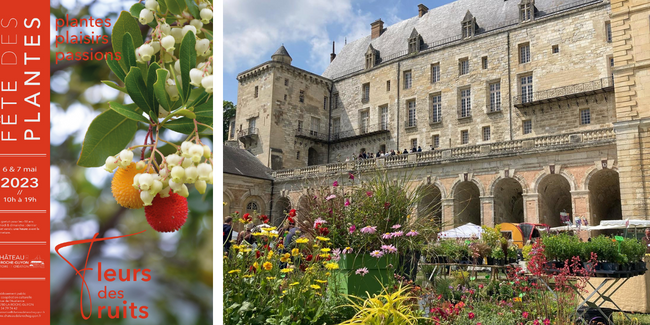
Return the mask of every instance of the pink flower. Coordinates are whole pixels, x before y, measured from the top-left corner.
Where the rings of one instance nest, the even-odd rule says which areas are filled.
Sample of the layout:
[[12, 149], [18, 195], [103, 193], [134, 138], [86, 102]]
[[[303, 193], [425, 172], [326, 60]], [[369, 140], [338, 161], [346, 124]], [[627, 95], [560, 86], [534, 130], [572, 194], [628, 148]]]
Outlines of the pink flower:
[[350, 234], [354, 233], [356, 229], [356, 227], [357, 226], [354, 225], [350, 226], [349, 231]]
[[349, 247], [347, 247], [341, 252], [344, 254], [349, 254], [353, 252], [353, 248]]
[[403, 231], [399, 231], [391, 233], [391, 236], [394, 237], [399, 237], [403, 236]]
[[349, 200], [349, 199], [346, 198], [344, 205], [345, 206], [347, 207], [348, 206], [351, 204]]
[[368, 197], [372, 197], [373, 196], [373, 192], [371, 191], [367, 191], [366, 194]]
[[409, 232], [404, 236], [411, 237], [413, 237], [419, 235], [419, 233], [417, 231], [413, 230]]
[[543, 320], [543, 324], [546, 325], [550, 325], [550, 320], [547, 318]]
[[332, 194], [326, 197], [326, 201], [329, 201], [337, 197], [335, 196], [337, 195]]
[[373, 257], [379, 258], [383, 256], [384, 254], [383, 252], [379, 250], [376, 250], [372, 252], [369, 254]]
[[382, 245], [381, 248], [384, 252], [391, 253], [395, 253], [397, 252], [397, 248], [395, 246], [391, 245]]
[[469, 312], [471, 313], [468, 313], [468, 318], [471, 319], [475, 318], [475, 314], [473, 312]]
[[370, 272], [368, 270], [365, 266], [364, 268], [360, 268], [355, 271], [355, 274], [359, 275], [364, 276]]
[[314, 228], [318, 228], [319, 226], [327, 223], [327, 221], [320, 218], [317, 218], [314, 222]]
[[401, 228], [401, 225], [400, 224], [396, 224], [391, 227], [393, 229], [397, 229]]
[[534, 325], [540, 325], [539, 321], [537, 320], [535, 320], [534, 323]]
[[381, 236], [383, 240], [384, 239], [388, 239], [392, 238], [392, 233], [386, 233]]
[[349, 173], [349, 179], [354, 180], [354, 175], [351, 173]]
[[334, 181], [332, 185], [333, 187], [337, 187], [338, 186], [338, 182], [336, 181]]
[[376, 232], [377, 228], [376, 226], [367, 226], [359, 230], [362, 232], [360, 233], [369, 234], [374, 234]]
[[525, 311], [522, 313], [522, 317], [525, 318], [527, 318], [529, 315], [529, 313]]

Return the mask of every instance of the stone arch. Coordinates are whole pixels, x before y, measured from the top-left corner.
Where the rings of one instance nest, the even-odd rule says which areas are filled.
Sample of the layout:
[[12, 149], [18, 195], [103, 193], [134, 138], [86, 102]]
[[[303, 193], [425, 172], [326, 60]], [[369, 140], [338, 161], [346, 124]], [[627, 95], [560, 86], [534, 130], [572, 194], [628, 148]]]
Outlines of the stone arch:
[[[267, 214], [266, 209], [264, 202], [264, 201], [261, 197], [254, 195], [245, 195], [242, 199], [243, 204], [242, 205], [242, 213], [252, 213], [253, 209], [260, 215]], [[249, 210], [249, 207], [254, 208]], [[257, 209], [254, 209], [256, 205]]]
[[308, 152], [308, 161], [307, 165], [310, 166], [316, 165], [320, 164], [320, 155], [317, 150], [313, 147], [309, 147]]
[[622, 220], [621, 200], [619, 175], [617, 171], [610, 169], [601, 169], [589, 174], [587, 178], [586, 187], [589, 191], [589, 201], [591, 217], [589, 221], [591, 225], [599, 225], [602, 220]]
[[491, 190], [494, 202], [494, 223], [499, 224], [504, 222], [515, 223], [520, 223], [524, 222], [524, 202], [523, 198], [525, 182], [523, 186], [521, 181], [513, 177], [498, 177], [493, 183]]
[[420, 202], [417, 203], [417, 210], [418, 218], [426, 218], [435, 225], [440, 227], [442, 224], [442, 208], [443, 190], [435, 184], [428, 185], [421, 185], [419, 190], [422, 191], [422, 196]]
[[586, 170], [584, 179], [581, 185], [583, 190], [588, 190], [588, 186], [591, 179], [594, 175], [595, 174], [604, 169], [612, 170], [613, 171], [617, 173], [619, 172], [617, 167], [605, 168], [599, 168], [595, 166], [592, 166]]
[[309, 213], [309, 205], [310, 201], [309, 194], [304, 194], [299, 198], [298, 203], [296, 206], [297, 214], [297, 216], [300, 220], [301, 223]]
[[529, 187], [527, 182], [524, 177], [518, 174], [514, 174], [514, 175], [507, 177], [506, 177], [499, 175], [492, 180], [488, 188], [489, 190], [489, 195], [495, 196], [494, 195], [495, 187], [497, 183], [504, 179], [509, 178], [513, 179], [519, 183], [522, 189], [524, 195], [529, 193]]
[[538, 174], [533, 182], [533, 188], [535, 191], [535, 193], [539, 193], [538, 188], [539, 190], [539, 185], [543, 178], [548, 175], [555, 175], [555, 174], [563, 176], [567, 181], [568, 182], [570, 187], [570, 191], [576, 191], [577, 189], [577, 183], [574, 176], [570, 173], [564, 170], [560, 170], [560, 172], [559, 173], [551, 174], [545, 170], [543, 171], [542, 171]]
[[284, 219], [286, 215], [292, 207], [290, 199], [287, 197], [279, 197], [274, 203], [271, 219], [274, 225], [279, 225]]
[[480, 201], [481, 193], [481, 189], [476, 183], [480, 184], [480, 182], [470, 180], [466, 181], [458, 181], [453, 187], [454, 217], [454, 226], [456, 227], [470, 222], [481, 226], [481, 205]]
[[[471, 182], [475, 184], [479, 190], [480, 196], [485, 196], [486, 193], [483, 184], [477, 179], [470, 176], [467, 181], [467, 182]], [[453, 195], [456, 191], [457, 186], [461, 183], [466, 182], [458, 178], [453, 184], [451, 188], [450, 194]]]
[[538, 195], [538, 203], [539, 219], [541, 223], [544, 223], [552, 227], [563, 225], [560, 216], [560, 212], [566, 211], [572, 216], [573, 212], [571, 192], [575, 190], [575, 183], [572, 178], [567, 177], [567, 173], [552, 174], [544, 173], [537, 179], [535, 188]]

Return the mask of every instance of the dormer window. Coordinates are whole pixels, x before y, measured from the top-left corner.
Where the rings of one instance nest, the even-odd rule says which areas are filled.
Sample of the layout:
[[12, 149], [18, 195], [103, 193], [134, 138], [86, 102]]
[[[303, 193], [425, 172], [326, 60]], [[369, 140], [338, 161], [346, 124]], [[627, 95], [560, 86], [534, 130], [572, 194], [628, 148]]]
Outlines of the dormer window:
[[468, 10], [462, 22], [462, 38], [468, 38], [474, 36], [476, 32], [477, 29], [476, 20], [475, 18]]
[[416, 53], [420, 51], [420, 46], [422, 38], [415, 28], [414, 28], [408, 40], [408, 52], [409, 54], [414, 53]]
[[373, 68], [376, 62], [376, 50], [371, 46], [373, 45], [369, 45], [368, 49], [365, 55], [365, 69], [369, 69]]
[[534, 19], [534, 15], [535, 9], [534, 0], [522, 0], [522, 1], [519, 6], [520, 6], [520, 21], [523, 22], [530, 21]]

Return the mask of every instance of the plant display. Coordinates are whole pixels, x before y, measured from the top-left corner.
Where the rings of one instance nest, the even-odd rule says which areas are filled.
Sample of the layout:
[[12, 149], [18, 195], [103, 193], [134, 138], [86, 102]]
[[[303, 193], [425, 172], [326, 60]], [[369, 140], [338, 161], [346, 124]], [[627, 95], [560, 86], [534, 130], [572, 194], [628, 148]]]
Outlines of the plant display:
[[368, 295], [366, 299], [358, 297], [349, 297], [350, 303], [350, 307], [354, 308], [357, 312], [352, 318], [340, 324], [343, 325], [354, 324], [385, 325], [416, 324], [423, 319], [420, 315], [422, 313], [418, 307], [416, 298], [410, 294], [411, 287], [400, 287], [396, 290], [390, 293], [386, 288], [382, 294], [372, 296]]
[[[212, 2], [204, 0], [177, 2], [148, 0], [143, 3], [135, 3], [129, 12], [123, 11], [113, 27], [111, 38], [113, 50], [118, 55], [106, 57], [106, 63], [116, 78], [102, 83], [130, 96], [134, 103], [109, 102], [110, 108], [95, 118], [87, 130], [77, 165], [85, 167], [104, 167], [108, 173], [118, 169], [113, 178], [111, 188], [116, 202], [126, 208], [139, 209], [144, 207], [147, 221], [158, 232], [171, 232], [179, 230], [185, 222], [188, 214], [187, 199], [191, 185], [202, 195], [213, 180], [213, 156], [211, 148], [201, 140], [211, 136], [213, 122], [212, 109], [213, 76], [212, 35], [210, 25], [212, 21]], [[167, 129], [187, 135], [186, 141], [175, 143], [163, 139], [163, 134]], [[148, 130], [141, 144], [130, 145], [138, 129]], [[142, 35], [143, 27], [148, 33]]]

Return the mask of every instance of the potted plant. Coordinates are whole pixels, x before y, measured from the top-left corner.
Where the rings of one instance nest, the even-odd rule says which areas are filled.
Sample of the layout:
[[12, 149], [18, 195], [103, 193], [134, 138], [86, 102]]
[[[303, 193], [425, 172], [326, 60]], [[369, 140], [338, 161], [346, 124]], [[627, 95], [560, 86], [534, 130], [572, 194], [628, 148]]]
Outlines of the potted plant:
[[494, 260], [495, 265], [504, 265], [505, 259], [505, 254], [503, 250], [500, 245], [491, 250], [491, 256]]
[[491, 250], [489, 246], [481, 240], [476, 240], [469, 245], [468, 250], [470, 253], [473, 264], [482, 265], [484, 257], [489, 256]]
[[508, 263], [516, 263], [518, 259], [518, 247], [515, 245], [511, 244], [510, 246], [509, 244], [507, 251], [507, 255]]

